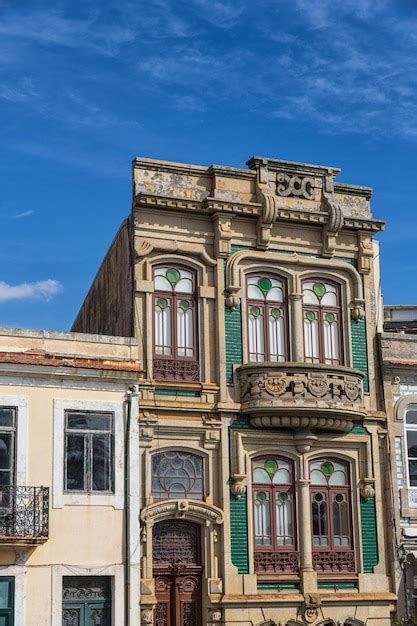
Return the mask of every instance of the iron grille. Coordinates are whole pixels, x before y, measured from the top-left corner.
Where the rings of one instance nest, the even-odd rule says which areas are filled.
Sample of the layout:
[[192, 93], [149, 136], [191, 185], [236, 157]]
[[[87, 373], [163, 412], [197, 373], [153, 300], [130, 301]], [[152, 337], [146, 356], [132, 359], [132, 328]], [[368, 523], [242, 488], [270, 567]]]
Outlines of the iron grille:
[[45, 487], [15, 486], [0, 486], [0, 537], [44, 538], [48, 537], [49, 527], [49, 488]]

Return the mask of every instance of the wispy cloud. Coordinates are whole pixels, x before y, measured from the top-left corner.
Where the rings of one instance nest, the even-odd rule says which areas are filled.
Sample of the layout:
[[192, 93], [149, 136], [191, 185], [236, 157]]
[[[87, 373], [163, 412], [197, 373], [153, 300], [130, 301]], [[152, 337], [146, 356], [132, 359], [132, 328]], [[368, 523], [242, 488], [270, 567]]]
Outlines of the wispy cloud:
[[62, 286], [58, 281], [51, 279], [47, 279], [47, 280], [29, 283], [23, 283], [16, 285], [11, 285], [0, 280], [0, 302], [5, 302], [15, 300], [38, 299], [42, 299], [49, 300], [56, 295], [62, 290]]
[[33, 210], [26, 210], [28, 211], [21, 212], [11, 216], [10, 219], [13, 220], [17, 220], [25, 218], [31, 216], [35, 214], [35, 211]]

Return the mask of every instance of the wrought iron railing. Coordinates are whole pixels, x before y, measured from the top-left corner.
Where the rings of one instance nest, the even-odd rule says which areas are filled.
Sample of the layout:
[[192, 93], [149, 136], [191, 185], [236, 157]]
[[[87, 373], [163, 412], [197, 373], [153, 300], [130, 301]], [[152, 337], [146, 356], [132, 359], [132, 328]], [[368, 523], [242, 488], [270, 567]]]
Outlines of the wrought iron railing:
[[2, 537], [37, 538], [47, 538], [49, 530], [49, 488], [45, 487], [17, 486], [0, 486], [0, 542]]

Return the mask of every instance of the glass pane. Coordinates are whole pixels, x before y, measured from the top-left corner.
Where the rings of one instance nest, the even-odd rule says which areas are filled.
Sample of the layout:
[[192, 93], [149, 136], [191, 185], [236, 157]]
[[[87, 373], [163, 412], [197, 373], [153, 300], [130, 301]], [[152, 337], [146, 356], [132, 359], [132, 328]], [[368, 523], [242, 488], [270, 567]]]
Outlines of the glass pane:
[[110, 608], [106, 607], [101, 607], [90, 605], [87, 610], [89, 615], [89, 620], [90, 621], [86, 622], [92, 626], [110, 626], [111, 622], [110, 621]]
[[287, 492], [275, 493], [276, 501], [276, 521], [277, 545], [293, 545], [293, 533], [292, 510], [292, 496]]
[[185, 452], [175, 451], [168, 451], [166, 452], [154, 455], [152, 462], [152, 495], [158, 499], [173, 498], [182, 498], [203, 499], [203, 460], [200, 456]]
[[14, 427], [15, 425], [15, 410], [12, 408], [8, 408], [0, 407], [0, 426], [7, 427]]
[[267, 301], [272, 302], [283, 302], [284, 298], [283, 295], [283, 291], [281, 287], [279, 286], [273, 286], [267, 294], [267, 298], [266, 296]]
[[270, 513], [269, 494], [265, 492], [254, 492], [254, 508], [255, 530], [255, 541], [256, 545], [271, 545]]
[[165, 291], [169, 292], [172, 291], [172, 286], [168, 280], [163, 276], [155, 276], [154, 284], [156, 292], [157, 291]]
[[111, 430], [111, 424], [112, 416], [108, 414], [86, 413], [78, 413], [72, 412], [67, 414], [67, 429], [94, 430]]
[[66, 490], [72, 490], [81, 491], [85, 490], [85, 450], [86, 436], [81, 434], [66, 434]]
[[62, 616], [63, 620], [62, 622], [63, 626], [83, 626], [81, 619], [81, 607], [70, 607], [68, 608], [64, 606], [62, 612]]
[[255, 285], [248, 284], [248, 291], [247, 295], [248, 299], [257, 300], [263, 300], [264, 296], [260, 289]]
[[13, 600], [12, 599], [12, 595], [14, 584], [14, 580], [6, 577], [0, 577], [0, 608], [3, 609], [11, 608]]
[[409, 461], [409, 476], [410, 486], [415, 487], [413, 486], [417, 486], [417, 461]]
[[12, 470], [13, 456], [14, 433], [0, 433], [0, 470]]
[[111, 456], [111, 436], [104, 434], [93, 435], [92, 448], [92, 489], [95, 491], [110, 491], [112, 487], [111, 482], [112, 454]]
[[408, 431], [407, 434], [407, 439], [408, 457], [411, 458], [417, 458], [417, 431]]
[[253, 472], [253, 481], [254, 483], [267, 484], [271, 482], [269, 474], [264, 469], [260, 468], [255, 468]]
[[406, 412], [406, 423], [409, 424], [413, 424], [417, 425], [417, 406], [416, 408], [412, 407], [414, 408], [409, 408]]
[[327, 508], [326, 495], [322, 493], [317, 493], [312, 495], [312, 518], [313, 540], [313, 545], [328, 545], [328, 531]]
[[182, 293], [191, 294], [193, 291], [193, 282], [191, 276], [188, 272], [182, 272], [183, 274], [187, 274], [190, 276], [187, 278], [181, 278], [176, 285], [174, 291], [177, 293]]

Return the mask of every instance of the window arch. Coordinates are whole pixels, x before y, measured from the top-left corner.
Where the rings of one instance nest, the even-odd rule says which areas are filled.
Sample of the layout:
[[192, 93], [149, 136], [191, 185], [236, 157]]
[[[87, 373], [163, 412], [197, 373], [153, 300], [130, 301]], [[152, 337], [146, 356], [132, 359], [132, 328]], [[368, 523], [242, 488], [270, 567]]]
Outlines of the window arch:
[[255, 571], [262, 573], [296, 572], [298, 568], [298, 555], [296, 551], [295, 505], [294, 488], [294, 464], [290, 460], [274, 456], [255, 458], [252, 462], [252, 490], [254, 534], [254, 557]]
[[409, 487], [417, 487], [417, 405], [409, 405], [405, 412], [405, 416], [404, 418], [407, 452], [407, 467], [408, 483]]
[[315, 568], [318, 572], [350, 572], [355, 570], [352, 536], [351, 513], [351, 497], [349, 465], [341, 460], [325, 458], [315, 460], [310, 463], [310, 482], [312, 529], [313, 561]]
[[275, 275], [258, 273], [247, 275], [247, 318], [248, 340], [248, 357], [250, 362], [261, 362], [268, 361], [275, 362], [289, 360], [288, 341], [287, 282]]
[[342, 320], [340, 298], [340, 286], [335, 283], [317, 278], [310, 278], [302, 282], [303, 294], [304, 347], [305, 361], [315, 363], [341, 364], [343, 360], [342, 339]]
[[154, 349], [154, 377], [158, 380], [182, 380], [198, 382], [199, 378], [197, 335], [196, 271], [178, 266], [165, 265], [154, 268], [154, 327], [153, 331]]
[[204, 467], [203, 458], [199, 455], [190, 452], [179, 450], [167, 450], [152, 455], [152, 496], [156, 499], [191, 499], [200, 500], [204, 499]]

